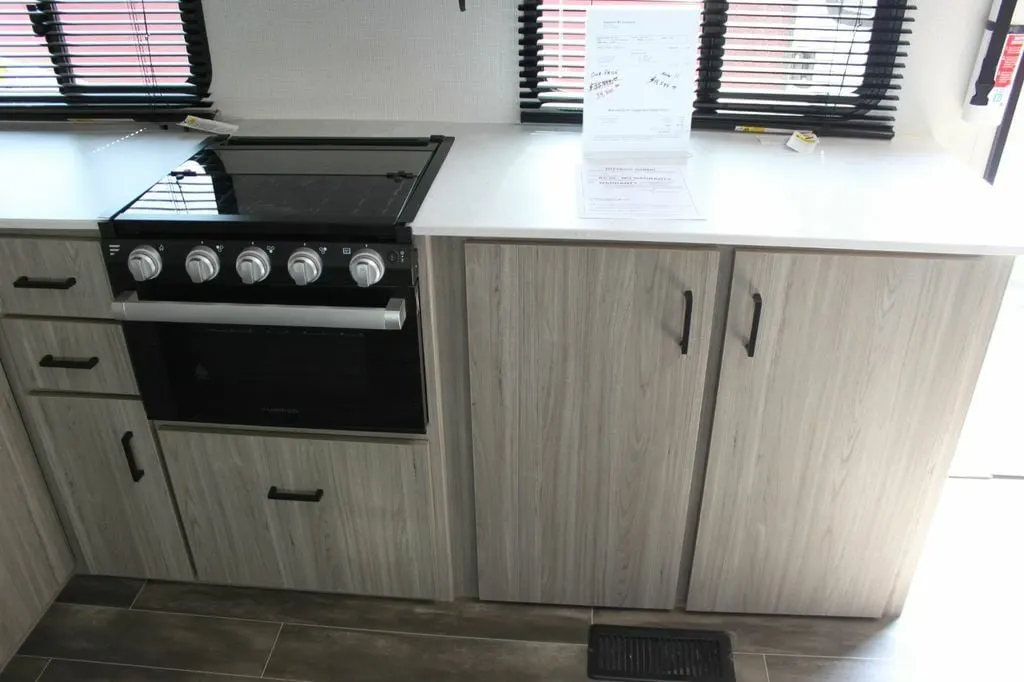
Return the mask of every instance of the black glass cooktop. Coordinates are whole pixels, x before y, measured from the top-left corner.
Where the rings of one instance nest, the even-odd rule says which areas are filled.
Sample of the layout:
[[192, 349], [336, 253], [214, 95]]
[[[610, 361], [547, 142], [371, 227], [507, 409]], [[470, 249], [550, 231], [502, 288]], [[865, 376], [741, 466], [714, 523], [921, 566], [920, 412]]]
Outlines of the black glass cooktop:
[[114, 217], [114, 222], [179, 221], [261, 223], [327, 223], [342, 226], [392, 226], [410, 222], [445, 154], [451, 139], [436, 137], [417, 139], [308, 140], [247, 138], [226, 140], [206, 148], [178, 166]]

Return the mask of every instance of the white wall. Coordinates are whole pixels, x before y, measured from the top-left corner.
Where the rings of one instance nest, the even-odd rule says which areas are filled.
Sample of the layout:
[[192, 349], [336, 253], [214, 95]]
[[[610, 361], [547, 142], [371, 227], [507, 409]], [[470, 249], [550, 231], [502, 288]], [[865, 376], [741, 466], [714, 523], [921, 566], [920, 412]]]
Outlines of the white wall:
[[402, 120], [517, 121], [518, 67], [515, 0], [467, 0], [468, 12], [459, 13], [457, 0], [204, 0], [204, 8], [214, 68], [213, 99], [226, 116], [254, 118], [341, 118]]
[[[456, 0], [204, 0], [214, 66], [214, 95], [217, 106], [228, 116], [255, 118], [337, 118], [508, 122], [518, 120], [516, 0], [466, 0], [470, 11], [458, 13]], [[962, 104], [991, 0], [919, 0], [897, 121], [897, 134], [931, 136], [982, 172], [994, 130], [969, 125], [961, 121]]]

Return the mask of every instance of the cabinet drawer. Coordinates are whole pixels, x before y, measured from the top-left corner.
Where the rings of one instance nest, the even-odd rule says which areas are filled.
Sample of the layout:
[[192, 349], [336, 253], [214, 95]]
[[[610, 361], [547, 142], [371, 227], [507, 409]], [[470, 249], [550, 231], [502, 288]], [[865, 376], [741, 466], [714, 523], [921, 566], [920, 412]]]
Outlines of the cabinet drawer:
[[50, 390], [131, 395], [138, 393], [136, 383], [120, 325], [97, 323], [4, 318], [2, 327], [11, 360], [11, 365], [21, 391]]
[[167, 430], [159, 434], [200, 581], [414, 598], [433, 598], [436, 593], [435, 545], [432, 530], [427, 444], [297, 438]]
[[28, 419], [35, 433], [39, 456], [48, 471], [54, 498], [63, 507], [69, 531], [75, 535], [82, 559], [90, 573], [170, 580], [192, 580], [193, 574], [156, 443], [141, 401], [106, 398], [48, 396], [30, 396], [24, 402]]
[[54, 239], [10, 238], [0, 240], [0, 261], [3, 273], [0, 277], [0, 299], [3, 313], [51, 316], [110, 318], [112, 297], [100, 248], [98, 242]]

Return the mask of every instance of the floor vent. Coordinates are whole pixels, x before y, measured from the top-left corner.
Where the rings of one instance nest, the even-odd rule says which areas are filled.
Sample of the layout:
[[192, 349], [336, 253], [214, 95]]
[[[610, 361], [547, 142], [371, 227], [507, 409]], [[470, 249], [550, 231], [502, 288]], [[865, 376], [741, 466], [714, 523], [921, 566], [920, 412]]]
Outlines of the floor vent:
[[736, 682], [731, 656], [731, 642], [725, 632], [595, 625], [590, 628], [588, 655], [588, 677], [597, 680], [716, 682]]

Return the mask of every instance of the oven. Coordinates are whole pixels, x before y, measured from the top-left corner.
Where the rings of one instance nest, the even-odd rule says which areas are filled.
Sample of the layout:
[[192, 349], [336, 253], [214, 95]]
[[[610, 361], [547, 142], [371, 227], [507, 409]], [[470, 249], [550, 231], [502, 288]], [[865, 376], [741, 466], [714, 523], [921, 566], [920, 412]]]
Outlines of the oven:
[[[154, 283], [139, 283], [116, 273], [125, 272], [122, 262], [110, 266], [115, 293], [114, 315], [122, 325], [144, 406], [150, 419], [200, 423], [424, 434], [427, 421], [414, 253], [410, 247], [389, 247], [388, 260], [398, 263], [375, 287], [359, 288], [348, 275], [348, 259], [353, 248], [323, 243], [315, 246], [324, 258], [324, 275], [314, 284], [298, 287], [281, 272], [254, 286], [239, 286], [234, 271], [221, 278], [228, 284], [207, 283], [199, 286], [162, 277]], [[217, 244], [227, 263], [246, 244]], [[182, 260], [174, 243], [160, 243], [166, 261]], [[121, 261], [131, 245], [118, 244], [117, 252], [107, 252], [108, 261]], [[300, 246], [279, 243], [269, 250], [285, 255]]]
[[101, 243], [114, 298], [113, 316], [121, 322], [145, 409], [152, 420], [250, 426], [425, 434], [427, 422], [416, 263], [410, 226], [454, 140], [443, 136], [411, 138], [235, 138], [212, 141], [100, 225]]

